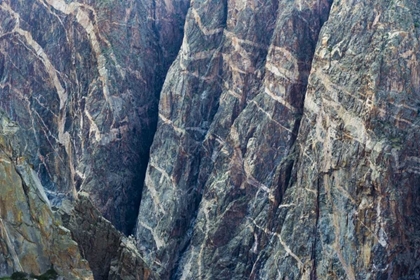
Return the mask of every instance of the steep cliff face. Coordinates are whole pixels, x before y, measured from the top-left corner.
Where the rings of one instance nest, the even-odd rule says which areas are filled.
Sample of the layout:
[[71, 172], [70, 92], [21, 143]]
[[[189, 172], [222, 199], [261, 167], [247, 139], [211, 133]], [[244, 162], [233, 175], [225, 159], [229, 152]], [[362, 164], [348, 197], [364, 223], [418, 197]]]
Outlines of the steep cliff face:
[[[284, 203], [289, 208], [278, 211], [279, 222], [274, 228], [287, 246], [278, 253], [285, 255], [289, 249], [294, 255], [278, 265], [282, 276], [295, 277], [302, 274], [302, 270], [306, 265], [311, 271], [311, 275], [337, 279], [345, 277], [349, 279], [415, 279], [419, 277], [420, 269], [418, 259], [419, 213], [419, 160], [418, 137], [420, 88], [419, 83], [419, 4], [414, 1], [375, 1], [371, 2], [337, 1], [333, 6], [329, 19], [322, 31], [312, 65], [312, 70], [305, 100], [304, 115], [298, 137], [299, 152], [298, 163], [294, 166], [295, 178], [285, 195]], [[278, 264], [278, 260], [273, 255], [267, 264]]]
[[73, 197], [78, 190], [85, 190], [91, 193], [95, 206], [121, 230], [127, 233], [131, 231], [135, 223], [149, 150], [157, 120], [157, 107], [160, 89], [167, 69], [175, 56], [182, 38], [182, 28], [189, 1], [177, 1], [175, 6], [169, 1], [88, 1], [72, 2], [61, 0], [5, 1], [0, 4], [1, 29], [0, 33], [0, 107], [27, 132], [24, 152], [30, 156], [29, 161], [35, 168], [53, 201], [62, 194]]
[[59, 274], [67, 279], [94, 279], [86, 260], [82, 259], [77, 243], [72, 240], [70, 231], [62, 226], [61, 219], [53, 213], [44, 190], [35, 172], [23, 158], [14, 159], [11, 144], [15, 137], [21, 136], [17, 125], [6, 117], [0, 111], [0, 184], [1, 188], [0, 197], [0, 276], [10, 276], [14, 272], [18, 271], [40, 275], [44, 273], [53, 267]]
[[[130, 279], [420, 279], [420, 205], [419, 192], [420, 156], [419, 152], [420, 68], [419, 64], [420, 8], [418, 1], [291, 0], [158, 0], [100, 1], [30, 0], [22, 1], [2, 0], [0, 5], [0, 107], [9, 118], [2, 115], [0, 126], [0, 230], [0, 277], [21, 270], [41, 275], [53, 264], [59, 274], [69, 278]], [[118, 230], [128, 234], [134, 229], [136, 239], [124, 237]]]
[[[272, 214], [282, 200], [282, 195], [288, 183], [293, 160], [293, 147], [303, 109], [303, 101], [312, 59], [320, 28], [328, 16], [330, 4], [327, 0], [302, 3], [284, 2], [194, 1], [187, 16], [184, 39], [179, 56], [169, 72], [161, 96], [158, 128], [153, 145], [140, 210], [137, 232], [140, 247], [150, 264], [155, 263], [156, 270], [166, 277], [172, 276], [193, 279], [200, 277], [223, 279], [231, 277], [241, 278], [258, 273], [253, 268], [259, 251], [267, 245], [270, 234], [261, 229], [270, 226], [277, 217]], [[216, 10], [221, 13], [209, 15], [209, 9]]]
[[419, 87], [418, 40], [419, 16], [417, 3], [412, 1], [362, 3], [354, 1], [270, 1], [263, 3], [252, 1], [194, 1], [187, 15], [183, 45], [176, 61], [169, 71], [161, 95], [158, 127], [146, 176], [137, 228], [139, 247], [148, 263], [164, 278], [185, 279], [296, 279], [300, 278], [357, 279], [417, 278], [419, 271], [417, 259], [418, 249], [418, 149], [417, 144]]

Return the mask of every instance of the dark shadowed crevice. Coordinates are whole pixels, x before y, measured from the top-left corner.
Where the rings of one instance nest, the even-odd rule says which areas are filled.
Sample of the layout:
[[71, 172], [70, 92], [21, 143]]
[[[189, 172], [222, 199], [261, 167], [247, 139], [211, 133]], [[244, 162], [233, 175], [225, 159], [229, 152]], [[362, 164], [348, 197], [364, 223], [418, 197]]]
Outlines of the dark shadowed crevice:
[[[300, 104], [299, 109], [299, 114], [297, 115], [295, 124], [293, 128], [293, 133], [292, 148], [293, 154], [291, 155], [293, 159], [286, 164], [284, 177], [285, 181], [278, 183], [279, 188], [278, 192], [280, 204], [283, 199], [283, 196], [287, 188], [291, 186], [297, 180], [295, 164], [297, 163], [299, 152], [299, 145], [297, 145], [296, 141], [302, 121], [304, 109], [304, 103], [308, 85], [309, 73], [312, 68], [312, 64], [318, 40], [323, 26], [328, 19], [333, 0], [329, 0], [327, 1], [318, 1], [318, 8], [319, 24], [317, 30], [317, 32], [311, 41], [311, 52], [301, 55], [310, 55], [310, 57], [308, 65], [300, 65], [305, 69], [299, 69], [300, 72], [304, 71], [307, 72], [302, 81], [302, 91], [299, 95], [301, 100], [297, 100], [296, 104]], [[319, 240], [318, 235], [318, 225], [320, 212], [320, 177], [317, 180], [317, 193], [316, 218], [313, 229], [313, 237], [314, 241], [311, 248], [311, 257], [312, 267], [310, 273], [310, 280], [317, 280], [317, 273], [316, 268], [317, 264], [316, 257], [316, 252]], [[312, 26], [307, 26], [307, 30], [311, 30]]]
[[319, 239], [318, 237], [317, 228], [319, 220], [320, 210], [320, 179], [321, 181], [320, 175], [317, 179], [317, 189], [316, 206], [315, 211], [316, 209], [316, 214], [315, 225], [313, 229], [314, 241], [311, 245], [312, 245], [311, 252], [312, 270], [311, 268], [310, 279], [312, 280], [316, 280], [317, 278], [317, 268], [316, 251]]
[[133, 204], [131, 213], [128, 214], [129, 219], [127, 222], [127, 229], [124, 233], [128, 235], [134, 232], [141, 202], [141, 196], [146, 172], [150, 156], [150, 151], [157, 128], [158, 116], [158, 107], [161, 91], [169, 68], [175, 59], [178, 53], [182, 43], [182, 39], [184, 35], [184, 27], [186, 15], [190, 4], [189, 0], [180, 1], [176, 6], [172, 14], [165, 14], [172, 11], [167, 11], [162, 1], [158, 1], [160, 5], [158, 5], [157, 1], [153, 0], [151, 4], [152, 25], [151, 28], [156, 46], [155, 47], [158, 54], [158, 61], [155, 61], [155, 65], [150, 65], [156, 69], [153, 78], [153, 90], [154, 100], [153, 104], [149, 110], [148, 114], [150, 118], [150, 125], [147, 129], [147, 136], [144, 135], [144, 131], [139, 131], [139, 136], [143, 141], [141, 148], [144, 150], [141, 157], [139, 166], [132, 184], [138, 185], [135, 188], [137, 194], [132, 197], [136, 199], [131, 203]]

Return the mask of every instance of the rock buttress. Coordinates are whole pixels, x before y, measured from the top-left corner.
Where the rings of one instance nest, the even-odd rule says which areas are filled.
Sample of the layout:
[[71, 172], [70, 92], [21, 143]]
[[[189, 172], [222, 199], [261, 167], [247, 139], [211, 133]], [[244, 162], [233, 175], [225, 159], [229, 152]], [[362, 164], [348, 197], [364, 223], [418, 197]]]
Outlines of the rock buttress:
[[420, 268], [418, 259], [419, 243], [419, 145], [419, 51], [418, 33], [419, 9], [418, 2], [408, 1], [391, 2], [385, 1], [358, 2], [352, 1], [335, 1], [328, 21], [322, 30], [312, 65], [305, 101], [303, 118], [298, 136], [299, 157], [294, 169], [292, 186], [284, 193], [283, 206], [279, 206], [276, 213], [277, 219], [272, 240], [276, 251], [266, 250], [263, 255], [270, 255], [262, 270], [272, 278], [276, 277], [323, 279], [413, 279], [419, 278]]
[[152, 147], [137, 227], [137, 236], [140, 250], [144, 253], [146, 262], [165, 279], [240, 279], [259, 276], [261, 264], [268, 256], [259, 257], [259, 252], [267, 245], [273, 234], [269, 229], [277, 218], [274, 213], [280, 203], [288, 183], [295, 154], [293, 148], [303, 110], [303, 102], [312, 59], [321, 26], [328, 17], [330, 1], [310, 1], [306, 3], [294, 3], [286, 1], [270, 1], [263, 3], [252, 1], [195, 1], [190, 8], [186, 22], [184, 39], [179, 56], [169, 72], [161, 94], [158, 129]]
[[26, 161], [24, 157], [14, 157], [11, 143], [15, 143], [16, 138], [21, 137], [18, 125], [6, 117], [0, 110], [0, 237], [0, 277], [9, 276], [15, 272], [19, 272], [36, 275], [40, 275], [52, 268], [61, 276], [67, 279], [94, 279], [86, 260], [82, 258], [77, 244], [72, 238], [70, 231], [62, 225], [61, 220], [52, 210], [44, 190], [36, 173]]

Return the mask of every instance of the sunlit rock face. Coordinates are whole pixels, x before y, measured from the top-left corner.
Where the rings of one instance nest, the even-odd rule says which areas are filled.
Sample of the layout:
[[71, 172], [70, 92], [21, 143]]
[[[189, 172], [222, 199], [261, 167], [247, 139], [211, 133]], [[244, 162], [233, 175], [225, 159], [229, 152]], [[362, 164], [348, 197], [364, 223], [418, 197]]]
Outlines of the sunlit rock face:
[[1, 189], [0, 196], [0, 277], [9, 276], [18, 271], [39, 275], [44, 273], [53, 267], [59, 275], [68, 279], [93, 279], [92, 273], [86, 260], [82, 258], [77, 244], [72, 238], [70, 231], [62, 225], [60, 217], [53, 212], [43, 187], [35, 172], [24, 157], [13, 158], [15, 151], [12, 145], [18, 143], [18, 139], [22, 134], [17, 124], [9, 119], [0, 110], [0, 185]]
[[[106, 0], [2, 0], [0, 4], [0, 104], [1, 114], [0, 133], [1, 231], [0, 256], [0, 277], [21, 270], [41, 274], [54, 262], [62, 276], [104, 279], [420, 279], [420, 203], [419, 194], [420, 155], [419, 150], [420, 68], [419, 64], [420, 8], [418, 1], [288, 0], [130, 0], [126, 1]], [[66, 252], [62, 260], [53, 255], [57, 248]], [[11, 244], [5, 236], [6, 231], [15, 238]], [[59, 247], [49, 251], [44, 247], [53, 243]]]
[[21, 139], [25, 137], [26, 132], [19, 127], [17, 123], [10, 119], [0, 110], [0, 184], [1, 188], [0, 197], [0, 277], [10, 277], [15, 280], [18, 272], [28, 276], [32, 275], [42, 277], [38, 279], [57, 279], [46, 276], [52, 273], [58, 275], [59, 279], [92, 279], [137, 280], [156, 279], [154, 274], [146, 266], [136, 248], [135, 241], [132, 237], [127, 238], [114, 227], [93, 205], [87, 193], [79, 192], [78, 197], [72, 201], [63, 197], [60, 208], [54, 207], [51, 203], [34, 169], [27, 161], [25, 156], [15, 156], [23, 153], [25, 149], [20, 149]]
[[[385, 1], [362, 2], [336, 1], [320, 34], [305, 98], [304, 112], [298, 136], [299, 153], [290, 188], [286, 191], [284, 204], [293, 206], [278, 212], [279, 222], [276, 229], [283, 241], [297, 257], [281, 263], [279, 271], [289, 270], [285, 275], [301, 275], [304, 269], [310, 269], [312, 275], [323, 278], [340, 279], [417, 279], [420, 274], [420, 268], [417, 256], [419, 248], [418, 238], [420, 231], [419, 178], [419, 102], [420, 98], [419, 75], [419, 3], [411, 1], [392, 3]], [[272, 255], [270, 263], [279, 263]]]

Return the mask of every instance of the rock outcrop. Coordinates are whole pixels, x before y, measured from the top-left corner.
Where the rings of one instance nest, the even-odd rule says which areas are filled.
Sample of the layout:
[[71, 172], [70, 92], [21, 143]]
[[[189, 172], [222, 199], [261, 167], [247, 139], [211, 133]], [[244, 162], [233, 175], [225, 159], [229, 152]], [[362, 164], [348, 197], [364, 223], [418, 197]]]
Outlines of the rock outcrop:
[[93, 205], [87, 193], [79, 192], [77, 202], [65, 201], [59, 211], [63, 221], [63, 225], [71, 231], [73, 237], [78, 244], [83, 257], [87, 259], [95, 279], [111, 279], [115, 280], [119, 279], [123, 280], [128, 279], [139, 280], [153, 279], [151, 271], [146, 268], [144, 263], [136, 248], [135, 240], [131, 237], [127, 238], [116, 229], [110, 222], [103, 218], [99, 211]]
[[420, 1], [291, 0], [130, 0], [126, 1], [104, 0], [1, 0], [0, 5], [0, 105], [1, 112], [0, 135], [0, 277], [18, 271], [40, 275], [52, 267], [61, 275], [68, 278], [121, 279], [420, 279], [420, 273], [420, 151], [420, 64]]
[[62, 225], [60, 218], [56, 216], [52, 210], [44, 190], [35, 172], [23, 158], [14, 158], [10, 144], [18, 133], [19, 127], [0, 112], [0, 185], [1, 189], [0, 196], [0, 277], [9, 276], [16, 272], [24, 272], [39, 276], [52, 268], [60, 275], [68, 279], [94, 279], [86, 260], [83, 259], [79, 251], [78, 244], [72, 239], [70, 231]]
[[386, 2], [334, 1], [193, 1], [187, 16], [184, 40], [178, 57], [168, 73], [161, 95], [158, 126], [146, 175], [137, 228], [139, 247], [150, 266], [164, 278], [183, 279], [376, 279], [419, 278], [419, 264], [417, 260], [419, 228], [418, 187], [418, 148], [417, 144], [419, 88], [418, 39], [419, 8], [415, 1]]
[[0, 184], [1, 188], [0, 197], [0, 277], [7, 276], [17, 277], [17, 271], [25, 279], [31, 275], [57, 274], [65, 279], [125, 279], [141, 280], [154, 279], [154, 275], [145, 265], [137, 250], [134, 237], [127, 238], [108, 221], [101, 214], [93, 205], [87, 193], [79, 192], [76, 200], [63, 199], [60, 208], [52, 206], [42, 185], [35, 171], [26, 161], [24, 156], [14, 157], [22, 152], [14, 148], [20, 146], [19, 141], [26, 132], [22, 131], [17, 124], [9, 119], [4, 113], [0, 111]]

